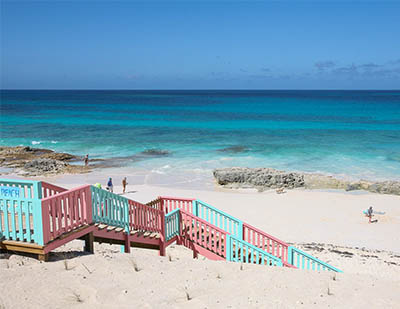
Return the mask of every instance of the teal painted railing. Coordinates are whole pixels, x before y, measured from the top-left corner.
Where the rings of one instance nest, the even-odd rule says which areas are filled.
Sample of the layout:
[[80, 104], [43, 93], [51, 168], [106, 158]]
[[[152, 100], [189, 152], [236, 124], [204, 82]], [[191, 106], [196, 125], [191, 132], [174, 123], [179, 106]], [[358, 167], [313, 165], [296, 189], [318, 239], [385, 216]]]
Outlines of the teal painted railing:
[[288, 255], [288, 259], [289, 263], [295, 266], [300, 269], [314, 270], [319, 271], [327, 270], [329, 271], [342, 272], [342, 271], [316, 258], [292, 246], [289, 246]]
[[227, 260], [230, 261], [248, 263], [258, 264], [270, 266], [283, 266], [282, 260], [266, 252], [261, 249], [256, 247], [245, 241], [231, 235], [228, 235], [227, 240]]
[[124, 228], [125, 231], [129, 232], [129, 200], [126, 198], [102, 189], [92, 186], [91, 185], [92, 205], [92, 211], [93, 221], [96, 223], [101, 223], [118, 227]]
[[176, 209], [166, 215], [165, 216], [165, 235], [166, 241], [168, 241], [174, 237], [179, 235], [180, 231], [180, 209]]
[[[42, 197], [41, 182], [39, 181], [24, 180], [4, 179], [0, 179], [0, 185], [1, 187], [5, 187], [19, 189], [19, 195], [13, 197], [22, 198], [26, 198], [31, 199], [36, 198], [41, 199]], [[0, 192], [0, 196], [4, 196], [4, 191]]]
[[42, 190], [40, 181], [13, 180], [7, 179], [0, 179], [0, 238], [7, 240], [11, 240], [27, 242], [42, 245], [44, 244], [43, 237], [43, 227], [42, 223], [41, 198]]
[[194, 200], [195, 208], [195, 215], [208, 222], [227, 232], [232, 235], [240, 239], [243, 239], [243, 223], [240, 219], [235, 218], [224, 212], [206, 203], [199, 200]]

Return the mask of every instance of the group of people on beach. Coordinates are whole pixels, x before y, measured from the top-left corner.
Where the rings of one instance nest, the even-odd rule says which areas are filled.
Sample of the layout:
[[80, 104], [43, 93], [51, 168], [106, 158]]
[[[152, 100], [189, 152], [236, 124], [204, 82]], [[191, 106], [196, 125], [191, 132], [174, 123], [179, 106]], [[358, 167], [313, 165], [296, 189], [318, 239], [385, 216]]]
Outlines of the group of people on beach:
[[[108, 180], [107, 184], [106, 189], [107, 190], [113, 193], [113, 182], [111, 176]], [[126, 188], [128, 183], [127, 182], [127, 177], [124, 177], [122, 181], [123, 192], [122, 193], [123, 195], [126, 191]]]
[[[113, 192], [113, 185], [112, 178], [110, 177], [107, 183], [106, 189], [111, 192]], [[127, 184], [127, 179], [125, 176], [122, 181], [123, 193], [122, 191], [123, 195], [126, 191], [126, 189], [128, 182]], [[84, 158], [84, 163], [86, 167], [89, 165], [89, 156], [87, 153]], [[99, 184], [97, 184], [95, 185], [101, 188], [101, 185]]]

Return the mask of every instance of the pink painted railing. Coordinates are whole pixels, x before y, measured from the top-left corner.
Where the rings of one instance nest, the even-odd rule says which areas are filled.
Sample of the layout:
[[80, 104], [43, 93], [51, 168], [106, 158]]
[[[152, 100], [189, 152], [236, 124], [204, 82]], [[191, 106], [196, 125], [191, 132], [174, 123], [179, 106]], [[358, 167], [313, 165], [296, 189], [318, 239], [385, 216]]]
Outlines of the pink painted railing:
[[41, 183], [42, 189], [42, 198], [46, 198], [54, 195], [59, 193], [67, 191], [67, 189], [42, 181]]
[[162, 203], [162, 201], [160, 197], [158, 197], [158, 198], [154, 200], [147, 203], [145, 204], [149, 207], [160, 210], [163, 210]]
[[159, 197], [159, 198], [162, 202], [162, 209], [166, 212], [164, 213], [168, 213], [178, 208], [185, 211], [193, 214], [194, 212], [194, 208], [193, 201], [197, 200], [195, 199], [187, 199], [172, 197]]
[[91, 193], [90, 185], [86, 185], [73, 189], [42, 199], [43, 240], [45, 244], [63, 234], [71, 231], [84, 225], [92, 223], [92, 216]]
[[163, 219], [164, 213], [160, 210], [156, 209], [132, 200], [129, 200], [129, 227], [130, 231], [137, 230], [147, 231], [152, 232], [159, 232], [159, 233], [163, 232]]
[[182, 237], [187, 239], [200, 246], [207, 249], [212, 252], [222, 257], [226, 258], [226, 245], [227, 237], [228, 233], [223, 230], [192, 214], [188, 212], [181, 209], [180, 212], [181, 217], [182, 231]]
[[285, 266], [292, 266], [288, 262], [288, 249], [289, 245], [282, 241], [246, 223], [243, 223], [243, 240], [267, 252], [276, 257], [280, 258]]

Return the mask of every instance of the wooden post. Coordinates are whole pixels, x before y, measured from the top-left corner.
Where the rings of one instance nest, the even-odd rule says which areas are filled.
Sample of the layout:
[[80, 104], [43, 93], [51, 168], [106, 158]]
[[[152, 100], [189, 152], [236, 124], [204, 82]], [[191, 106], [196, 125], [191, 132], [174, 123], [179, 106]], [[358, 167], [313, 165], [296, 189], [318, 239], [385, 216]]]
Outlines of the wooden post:
[[193, 249], [193, 256], [194, 260], [196, 258], [198, 258], [198, 254], [197, 250], [196, 250], [194, 245], [192, 243]]
[[124, 250], [125, 253], [130, 253], [130, 243], [129, 234], [127, 233], [125, 233], [125, 237]]
[[94, 252], [94, 236], [92, 231], [84, 236], [85, 242], [84, 252], [85, 251], [93, 254]]
[[178, 213], [178, 221], [179, 231], [177, 237], [177, 243], [178, 245], [182, 245], [183, 241], [182, 243], [182, 236], [183, 238], [182, 231], [182, 227], [181, 214], [179, 210]]
[[39, 261], [43, 262], [47, 262], [48, 260], [49, 253], [48, 255], [48, 253], [46, 254], [38, 254], [38, 257]]
[[159, 246], [159, 255], [161, 256], [165, 256], [166, 254], [165, 241], [166, 243], [165, 226], [165, 213], [163, 210], [160, 215], [161, 215], [161, 232]]

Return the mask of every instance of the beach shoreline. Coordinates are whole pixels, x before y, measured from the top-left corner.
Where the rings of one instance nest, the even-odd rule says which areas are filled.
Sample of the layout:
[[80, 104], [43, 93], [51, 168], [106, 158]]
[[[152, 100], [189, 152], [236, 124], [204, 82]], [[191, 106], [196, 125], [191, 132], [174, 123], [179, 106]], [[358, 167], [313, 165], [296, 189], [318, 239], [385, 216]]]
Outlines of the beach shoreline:
[[[226, 167], [212, 170], [202, 169], [181, 170], [173, 169], [168, 163], [160, 168], [146, 168], [142, 166], [130, 166], [121, 158], [110, 159], [98, 158], [89, 161], [88, 167], [83, 164], [82, 157], [49, 149], [33, 148], [26, 146], [0, 146], [0, 152], [3, 157], [0, 161], [0, 175], [7, 177], [14, 177], [18, 178], [31, 177], [40, 179], [44, 177], [49, 180], [74, 183], [75, 175], [81, 175], [85, 182], [92, 184], [105, 182], [104, 176], [121, 178], [129, 176], [134, 184], [141, 184], [211, 190], [224, 188], [229, 189], [247, 189], [251, 188], [261, 191], [280, 188], [287, 189], [302, 187], [306, 189], [358, 191], [363, 190], [375, 193], [400, 195], [400, 181], [389, 180], [383, 181], [358, 179], [350, 175], [338, 177], [330, 174], [315, 173], [296, 171], [285, 171], [267, 168]], [[144, 159], [153, 159], [162, 156], [168, 156], [170, 152], [157, 149], [149, 149], [131, 157], [140, 157]]]

